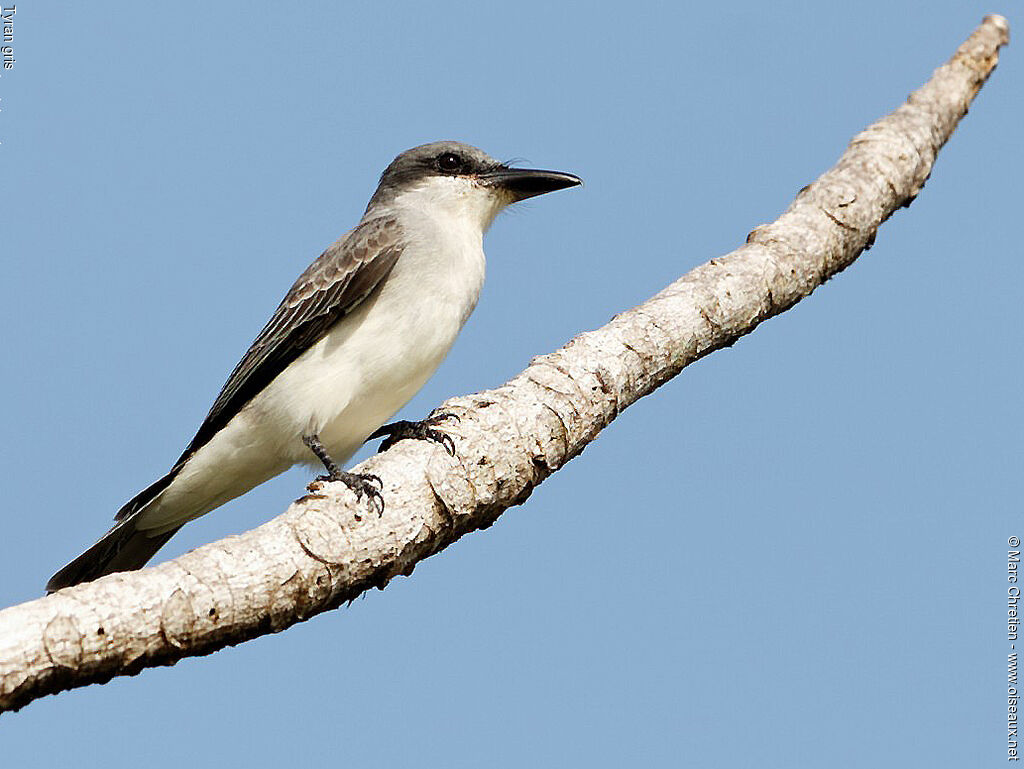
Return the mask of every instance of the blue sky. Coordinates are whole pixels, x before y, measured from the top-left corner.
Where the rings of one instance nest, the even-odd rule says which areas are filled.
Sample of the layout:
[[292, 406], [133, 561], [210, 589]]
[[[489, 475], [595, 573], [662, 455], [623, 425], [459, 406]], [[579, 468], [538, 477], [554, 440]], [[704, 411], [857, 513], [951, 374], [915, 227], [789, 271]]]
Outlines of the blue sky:
[[[886, 222], [872, 251], [797, 307], [694, 366], [623, 414], [593, 445], [487, 531], [470, 535], [384, 590], [283, 633], [171, 667], [44, 699], [0, 720], [5, 766], [280, 765], [306, 761], [458, 767], [587, 766], [988, 766], [1005, 760], [1006, 539], [1022, 534], [1019, 195], [1023, 106], [1017, 48], [1011, 44], [913, 206]], [[448, 396], [499, 385], [539, 355], [640, 302], [692, 267], [738, 246], [753, 227], [776, 218], [800, 188], [832, 164], [855, 132], [900, 104], [994, 7], [968, 2], [876, 3], [558, 4], [526, 1], [512, 4], [229, 3], [18, 5], [14, 69], [0, 72], [0, 185], [4, 346], [0, 605], [37, 597], [50, 573], [102, 534], [118, 506], [165, 471], [191, 436], [226, 376], [301, 269], [358, 219], [382, 169], [400, 150], [438, 138], [464, 139], [497, 156], [580, 174], [587, 186], [534, 200], [500, 217], [487, 238], [488, 278], [480, 304], [446, 363], [402, 415], [420, 417]], [[265, 521], [302, 493], [309, 474], [296, 469], [184, 529], [160, 555], [165, 558]]]

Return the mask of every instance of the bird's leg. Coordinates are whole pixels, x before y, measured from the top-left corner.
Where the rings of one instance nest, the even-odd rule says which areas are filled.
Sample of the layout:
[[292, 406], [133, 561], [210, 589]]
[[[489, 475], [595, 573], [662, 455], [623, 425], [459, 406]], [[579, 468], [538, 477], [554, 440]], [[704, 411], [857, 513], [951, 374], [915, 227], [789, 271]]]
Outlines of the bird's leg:
[[361, 500], [364, 495], [368, 497], [371, 505], [377, 507], [378, 515], [382, 515], [384, 508], [384, 501], [380, 492], [383, 486], [381, 479], [377, 475], [369, 474], [351, 473], [344, 471], [335, 463], [319, 440], [318, 435], [303, 436], [303, 441], [324, 465], [328, 474], [317, 479], [324, 481], [341, 481], [351, 490], [355, 493], [357, 500]]
[[420, 421], [415, 422], [402, 420], [382, 426], [367, 438], [367, 442], [376, 438], [386, 437], [380, 446], [379, 451], [385, 451], [401, 440], [408, 439], [430, 440], [441, 444], [451, 456], [455, 457], [455, 448], [453, 440], [449, 435], [434, 428], [439, 424], [449, 419], [459, 420], [458, 415], [450, 412], [440, 412]]

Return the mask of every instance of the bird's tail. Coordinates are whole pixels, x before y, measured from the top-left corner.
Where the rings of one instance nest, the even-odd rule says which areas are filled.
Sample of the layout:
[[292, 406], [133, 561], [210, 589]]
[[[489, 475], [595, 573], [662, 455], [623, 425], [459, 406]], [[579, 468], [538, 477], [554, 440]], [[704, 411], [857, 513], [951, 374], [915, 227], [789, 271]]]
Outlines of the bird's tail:
[[95, 544], [56, 573], [46, 585], [47, 592], [51, 593], [62, 588], [93, 580], [110, 573], [138, 569], [146, 564], [180, 527], [154, 536], [137, 529], [133, 520], [129, 519], [118, 523]]
[[130, 501], [118, 512], [115, 525], [91, 547], [57, 572], [46, 585], [47, 592], [52, 593], [62, 588], [93, 580], [111, 573], [138, 569], [144, 566], [167, 541], [177, 532], [180, 526], [155, 534], [140, 530], [136, 526], [137, 514], [154, 500], [169, 484], [175, 474], [176, 469], [146, 489]]

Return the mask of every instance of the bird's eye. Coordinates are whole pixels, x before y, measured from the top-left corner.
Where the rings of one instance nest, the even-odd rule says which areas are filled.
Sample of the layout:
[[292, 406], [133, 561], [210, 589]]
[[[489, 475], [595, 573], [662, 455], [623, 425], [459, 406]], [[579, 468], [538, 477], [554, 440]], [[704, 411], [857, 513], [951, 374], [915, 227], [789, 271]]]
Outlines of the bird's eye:
[[446, 173], [457, 173], [464, 169], [464, 161], [460, 156], [451, 152], [446, 152], [437, 156], [435, 161], [439, 170]]

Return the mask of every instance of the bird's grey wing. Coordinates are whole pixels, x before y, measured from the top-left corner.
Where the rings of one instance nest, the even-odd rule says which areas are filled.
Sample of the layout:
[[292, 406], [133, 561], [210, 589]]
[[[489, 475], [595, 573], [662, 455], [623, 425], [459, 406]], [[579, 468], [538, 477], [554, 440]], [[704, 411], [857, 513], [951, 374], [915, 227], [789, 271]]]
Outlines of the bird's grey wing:
[[232, 418], [239, 410], [303, 352], [314, 344], [340, 319], [366, 298], [391, 270], [402, 250], [402, 233], [394, 218], [378, 218], [363, 223], [331, 246], [299, 277], [262, 331], [230, 375], [207, 416], [185, 453], [185, 458], [204, 444]]
[[122, 520], [140, 509], [165, 488], [192, 454], [204, 445], [235, 416], [246, 403], [272, 381], [281, 371], [321, 338], [340, 319], [366, 298], [390, 272], [404, 248], [403, 235], [395, 219], [387, 216], [363, 222], [332, 245], [299, 277], [273, 315], [231, 374], [195, 436], [168, 474], [127, 503], [117, 514], [117, 520]]

